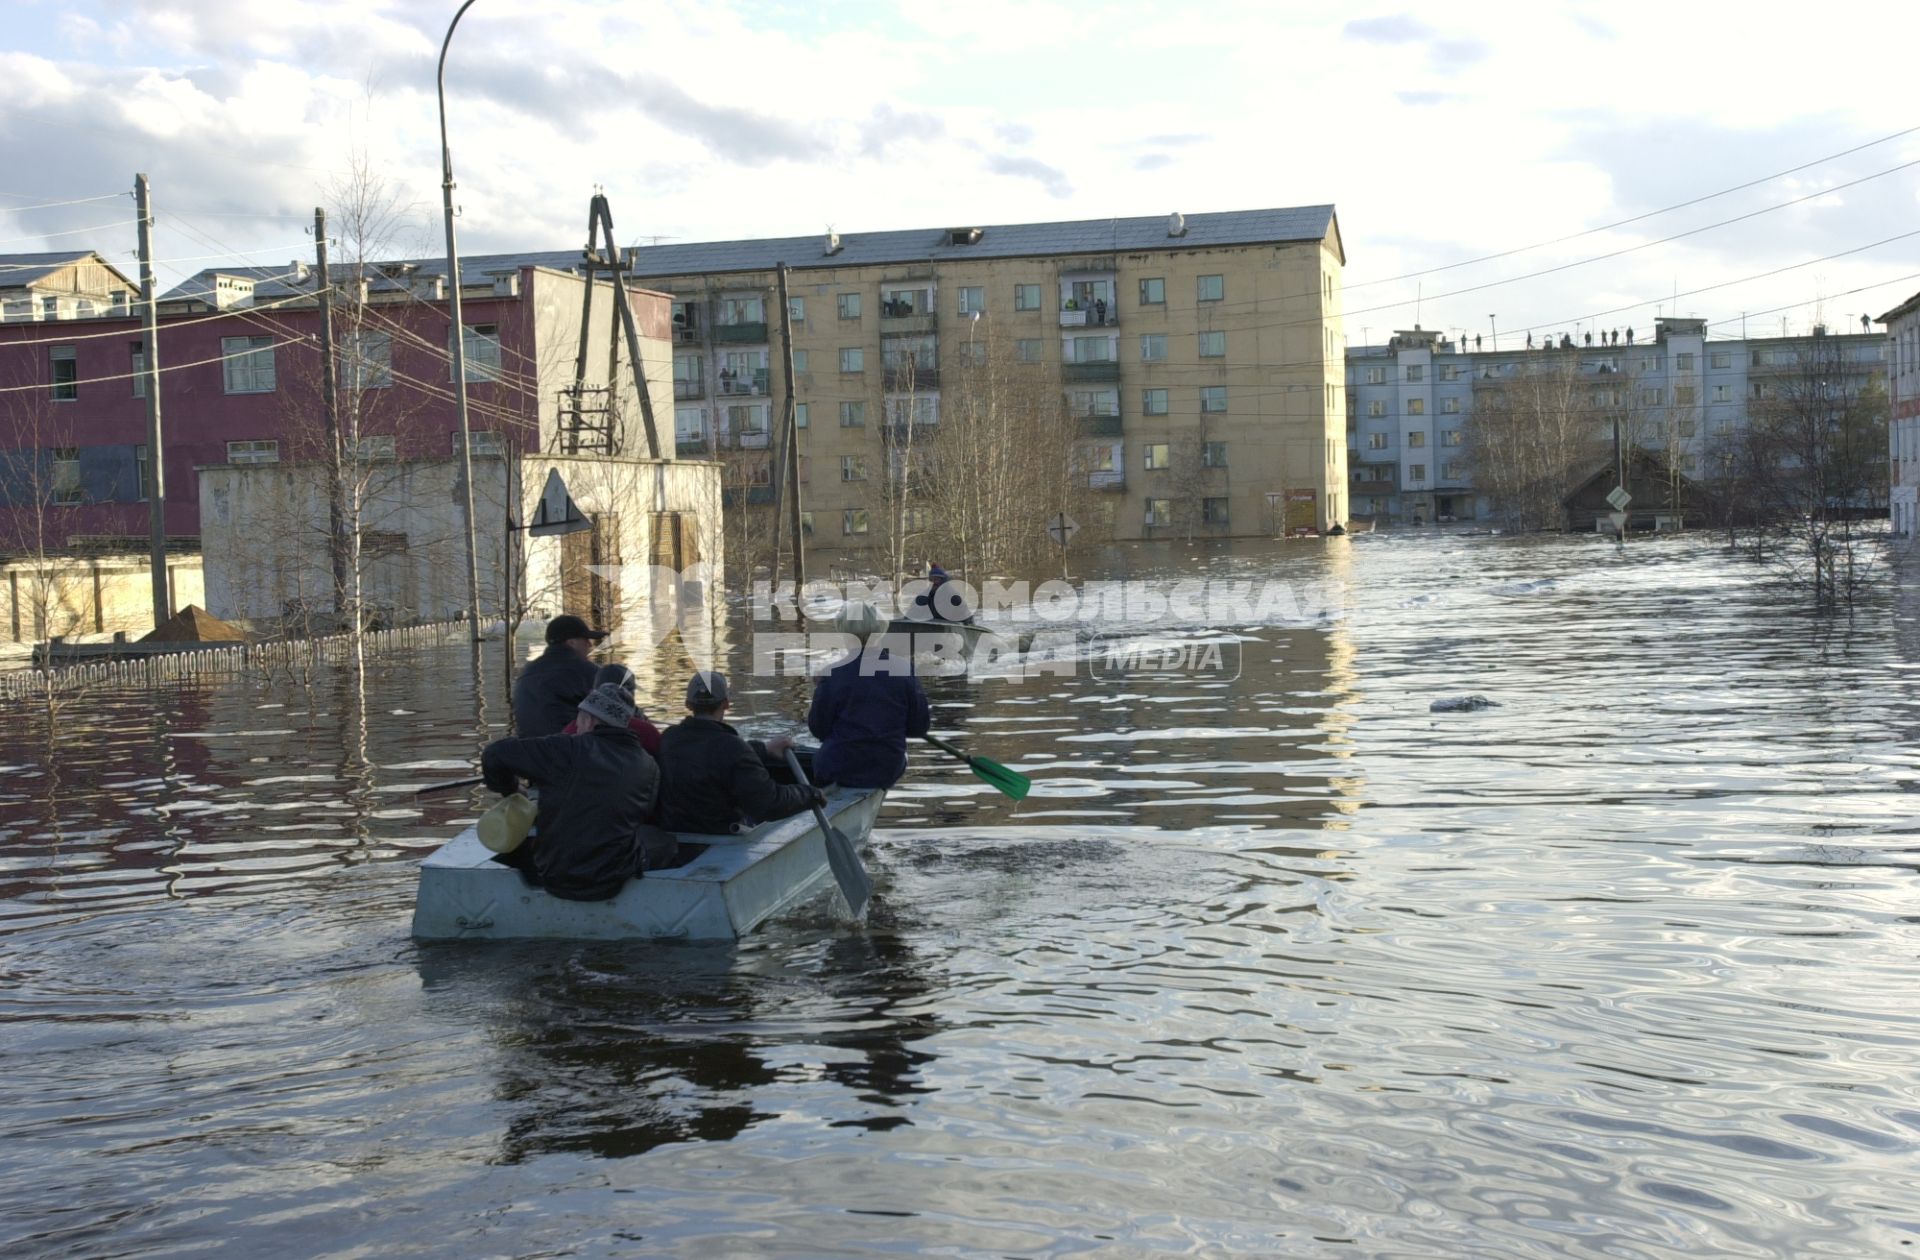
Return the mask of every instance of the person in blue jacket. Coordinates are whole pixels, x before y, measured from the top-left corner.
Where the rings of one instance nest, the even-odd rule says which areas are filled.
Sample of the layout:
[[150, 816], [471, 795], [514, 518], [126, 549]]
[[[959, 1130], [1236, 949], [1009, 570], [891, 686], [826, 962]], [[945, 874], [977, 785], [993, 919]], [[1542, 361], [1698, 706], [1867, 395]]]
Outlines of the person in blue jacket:
[[[930, 706], [919, 679], [912, 674], [910, 660], [898, 660], [882, 649], [872, 660], [865, 651], [837, 666], [817, 683], [808, 718], [809, 730], [822, 742], [812, 761], [818, 781], [859, 788], [889, 788], [903, 776], [907, 767], [907, 739], [926, 735], [930, 729]], [[872, 605], [855, 603], [842, 614], [840, 629], [864, 642], [887, 629], [887, 622]], [[875, 664], [894, 666], [882, 672], [870, 668]]]

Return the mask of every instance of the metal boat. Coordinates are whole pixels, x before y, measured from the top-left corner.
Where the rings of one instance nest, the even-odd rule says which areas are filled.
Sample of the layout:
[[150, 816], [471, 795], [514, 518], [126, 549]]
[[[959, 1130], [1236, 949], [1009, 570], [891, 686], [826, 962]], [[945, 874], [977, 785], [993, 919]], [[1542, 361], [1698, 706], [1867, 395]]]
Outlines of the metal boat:
[[[740, 835], [678, 834], [682, 849], [693, 854], [683, 865], [650, 871], [626, 884], [615, 898], [597, 903], [558, 899], [529, 883], [519, 871], [495, 860], [471, 826], [423, 860], [411, 933], [418, 940], [591, 939], [737, 940], [776, 914], [825, 894], [839, 899], [820, 830], [810, 812], [768, 823]], [[882, 789], [830, 789], [825, 814], [857, 846], [867, 838], [885, 795]]]

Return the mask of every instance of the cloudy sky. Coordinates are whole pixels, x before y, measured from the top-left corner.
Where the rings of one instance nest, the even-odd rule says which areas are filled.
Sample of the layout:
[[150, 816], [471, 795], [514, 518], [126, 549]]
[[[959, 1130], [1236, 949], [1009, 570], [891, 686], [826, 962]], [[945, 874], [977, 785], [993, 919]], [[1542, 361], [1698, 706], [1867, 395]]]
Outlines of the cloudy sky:
[[[1618, 326], [1677, 310], [1760, 332], [1879, 313], [1920, 288], [1920, 107], [1906, 108], [1920, 9], [1883, 4], [1818, 21], [1801, 5], [1693, 6], [1180, 4], [1179, 0], [906, 0], [802, 4], [477, 0], [456, 35], [446, 77], [464, 252], [578, 247], [593, 186], [606, 187], [623, 244], [1201, 211], [1334, 202], [1346, 237], [1349, 341], [1419, 323], [1474, 332]], [[152, 177], [166, 279], [224, 263], [277, 263], [312, 254], [303, 226], [359, 153], [411, 209], [405, 252], [440, 252], [434, 60], [455, 0], [0, 0], [0, 253], [87, 246], [129, 262], [134, 238], [125, 190], [138, 169]]]

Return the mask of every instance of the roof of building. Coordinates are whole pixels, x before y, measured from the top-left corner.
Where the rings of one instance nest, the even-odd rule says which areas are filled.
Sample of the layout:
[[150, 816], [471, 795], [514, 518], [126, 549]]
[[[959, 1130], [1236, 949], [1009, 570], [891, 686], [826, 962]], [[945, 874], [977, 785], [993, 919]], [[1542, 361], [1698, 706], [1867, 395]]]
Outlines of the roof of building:
[[[795, 270], [988, 258], [1048, 257], [1315, 241], [1331, 236], [1345, 261], [1333, 205], [1184, 215], [1184, 234], [1171, 236], [1169, 215], [1025, 224], [930, 228], [839, 235], [839, 250], [829, 256], [826, 235], [647, 246], [631, 250], [635, 278], [766, 271], [783, 262]], [[211, 297], [216, 276], [255, 280], [254, 301], [269, 301], [311, 291], [311, 282], [287, 266], [209, 268], [163, 295], [162, 302]], [[577, 249], [465, 256], [460, 260], [464, 286], [485, 283], [491, 275], [531, 266], [571, 272], [580, 269], [583, 253]], [[380, 266], [410, 266], [421, 279], [446, 275], [444, 256], [388, 261]], [[953, 244], [957, 232], [973, 237], [972, 243]]]
[[1911, 313], [1920, 307], [1920, 293], [1916, 293], [1884, 314], [1877, 317], [1876, 321], [1884, 324]]
[[26, 287], [77, 263], [92, 262], [107, 268], [124, 283], [131, 285], [131, 281], [96, 251], [88, 249], [76, 249], [55, 252], [0, 254], [0, 288]]

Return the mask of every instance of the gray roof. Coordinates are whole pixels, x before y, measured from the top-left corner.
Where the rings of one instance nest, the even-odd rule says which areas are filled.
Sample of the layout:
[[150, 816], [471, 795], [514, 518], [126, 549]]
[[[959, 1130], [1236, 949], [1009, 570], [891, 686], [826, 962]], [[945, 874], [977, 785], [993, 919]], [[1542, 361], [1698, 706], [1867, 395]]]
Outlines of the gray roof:
[[[827, 256], [825, 235], [647, 246], [634, 249], [634, 276], [641, 278], [770, 270], [783, 261], [795, 270], [971, 259], [1089, 255], [1321, 240], [1337, 229], [1333, 205], [1188, 214], [1184, 236], [1170, 237], [1168, 215], [1011, 225], [952, 224], [946, 227], [840, 234], [841, 250]], [[310, 282], [296, 285], [284, 278], [287, 267], [211, 268], [163, 295], [163, 301], [206, 296], [212, 292], [214, 275], [256, 278], [255, 301], [265, 301], [311, 290]], [[465, 285], [484, 284], [489, 274], [532, 265], [570, 272], [581, 264], [582, 250], [576, 249], [462, 256], [461, 271]], [[445, 257], [411, 259], [421, 276], [445, 275]], [[981, 236], [971, 245], [950, 244], [950, 233], [958, 227], [979, 227]]]
[[66, 267], [79, 263], [92, 261], [109, 268], [124, 281], [132, 283], [96, 251], [85, 249], [54, 252], [11, 254], [0, 254], [0, 288], [24, 287], [42, 280]]

